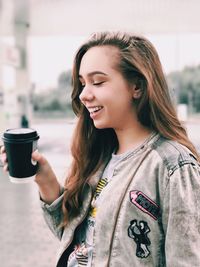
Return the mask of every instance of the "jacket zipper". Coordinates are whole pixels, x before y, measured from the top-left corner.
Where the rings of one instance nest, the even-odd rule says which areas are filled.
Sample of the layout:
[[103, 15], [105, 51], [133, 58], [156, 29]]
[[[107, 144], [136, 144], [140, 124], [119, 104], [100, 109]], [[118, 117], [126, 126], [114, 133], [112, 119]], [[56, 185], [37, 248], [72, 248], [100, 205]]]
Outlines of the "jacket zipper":
[[[59, 266], [58, 264], [60, 260], [65, 252], [69, 247], [72, 243], [74, 236], [74, 232], [71, 238], [65, 247], [61, 255], [60, 255], [56, 265], [56, 267], [60, 267]], [[76, 230], [79, 225], [80, 227], [80, 224], [84, 221], [88, 214], [88, 209], [89, 211], [90, 206], [89, 206], [83, 217], [79, 223], [77, 225], [75, 229]], [[90, 193], [92, 192], [92, 188], [90, 184], [88, 183], [90, 189]], [[92, 196], [91, 197], [92, 199]]]
[[[111, 257], [113, 246], [115, 230], [116, 230], [117, 223], [122, 204], [126, 195], [126, 193], [132, 181], [132, 180], [131, 178], [126, 187], [126, 190], [124, 190], [124, 194], [120, 202], [120, 203], [116, 217], [115, 223], [113, 229], [111, 240], [108, 259], [108, 265], [106, 266], [110, 267]], [[140, 161], [137, 168], [136, 169], [132, 177], [134, 177], [139, 168], [145, 159], [151, 151], [150, 149], [143, 157]]]

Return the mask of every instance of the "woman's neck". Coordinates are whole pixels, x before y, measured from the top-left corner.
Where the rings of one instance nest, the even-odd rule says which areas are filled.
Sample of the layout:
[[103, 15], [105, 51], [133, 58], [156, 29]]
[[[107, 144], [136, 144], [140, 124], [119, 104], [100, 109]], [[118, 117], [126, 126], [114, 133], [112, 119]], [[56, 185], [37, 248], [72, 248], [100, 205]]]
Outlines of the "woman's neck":
[[119, 145], [118, 149], [116, 152], [116, 154], [121, 154], [126, 152], [139, 146], [149, 137], [152, 132], [151, 130], [145, 127], [139, 123], [136, 123], [134, 126], [128, 127], [124, 129], [119, 129], [115, 130], [117, 137]]

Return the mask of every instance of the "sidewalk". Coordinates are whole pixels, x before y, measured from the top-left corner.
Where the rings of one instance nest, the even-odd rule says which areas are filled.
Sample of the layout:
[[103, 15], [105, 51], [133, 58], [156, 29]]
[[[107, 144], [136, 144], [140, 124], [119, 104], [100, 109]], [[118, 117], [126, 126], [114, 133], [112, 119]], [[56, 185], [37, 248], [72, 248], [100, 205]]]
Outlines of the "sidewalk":
[[0, 168], [0, 177], [1, 181], [0, 186], [0, 194], [1, 198], [0, 205], [1, 214], [0, 219], [0, 267], [55, 267], [55, 257], [57, 249], [59, 245], [59, 241], [57, 241], [46, 226], [42, 216], [39, 203], [38, 192], [35, 183], [23, 184], [14, 184], [10, 182], [7, 176], [2, 173], [2, 168]]

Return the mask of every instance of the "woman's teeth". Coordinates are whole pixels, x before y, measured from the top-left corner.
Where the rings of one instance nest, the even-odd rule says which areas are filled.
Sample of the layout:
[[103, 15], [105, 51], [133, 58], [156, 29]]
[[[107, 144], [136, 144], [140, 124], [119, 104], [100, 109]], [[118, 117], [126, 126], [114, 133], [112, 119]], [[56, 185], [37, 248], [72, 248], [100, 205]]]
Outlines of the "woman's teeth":
[[89, 111], [90, 113], [94, 113], [102, 109], [104, 107], [100, 106], [96, 106], [98, 107], [90, 108]]

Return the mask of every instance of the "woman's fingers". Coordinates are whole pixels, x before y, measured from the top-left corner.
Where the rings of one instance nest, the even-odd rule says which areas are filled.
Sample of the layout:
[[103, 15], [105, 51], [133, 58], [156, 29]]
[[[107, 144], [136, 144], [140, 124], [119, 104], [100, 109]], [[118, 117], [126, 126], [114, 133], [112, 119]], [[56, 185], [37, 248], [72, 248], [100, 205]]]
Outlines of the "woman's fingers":
[[49, 163], [44, 156], [37, 151], [34, 151], [32, 154], [32, 160], [38, 162], [39, 166], [36, 176], [35, 181], [39, 184], [47, 184], [51, 183], [56, 180], [56, 177]]
[[7, 163], [3, 165], [3, 170], [4, 172], [8, 172], [8, 164]]
[[7, 156], [6, 153], [2, 153], [4, 154], [1, 154], [1, 161], [4, 163], [2, 164], [6, 164], [7, 160]]
[[44, 165], [47, 164], [47, 161], [43, 155], [41, 154], [37, 151], [37, 150], [32, 153], [32, 158], [33, 160], [38, 162], [40, 165]]
[[[32, 160], [36, 162], [38, 162], [39, 166], [36, 177], [36, 182], [41, 183], [48, 183], [55, 180], [56, 178], [56, 177], [51, 167], [45, 157], [36, 150], [32, 154]], [[1, 153], [1, 159], [3, 166], [2, 166], [4, 171], [7, 172], [8, 170], [8, 165], [6, 152], [4, 147], [3, 145], [0, 149]]]
[[3, 164], [6, 164], [7, 160], [7, 155], [6, 154], [5, 147], [3, 146], [1, 146], [0, 150], [1, 162], [2, 160]]
[[6, 173], [8, 170], [7, 157], [6, 153], [5, 148], [4, 146], [1, 146], [0, 151], [1, 160], [3, 164], [3, 169]]
[[6, 153], [5, 152], [5, 146], [3, 145], [1, 146], [0, 147], [0, 154]]

